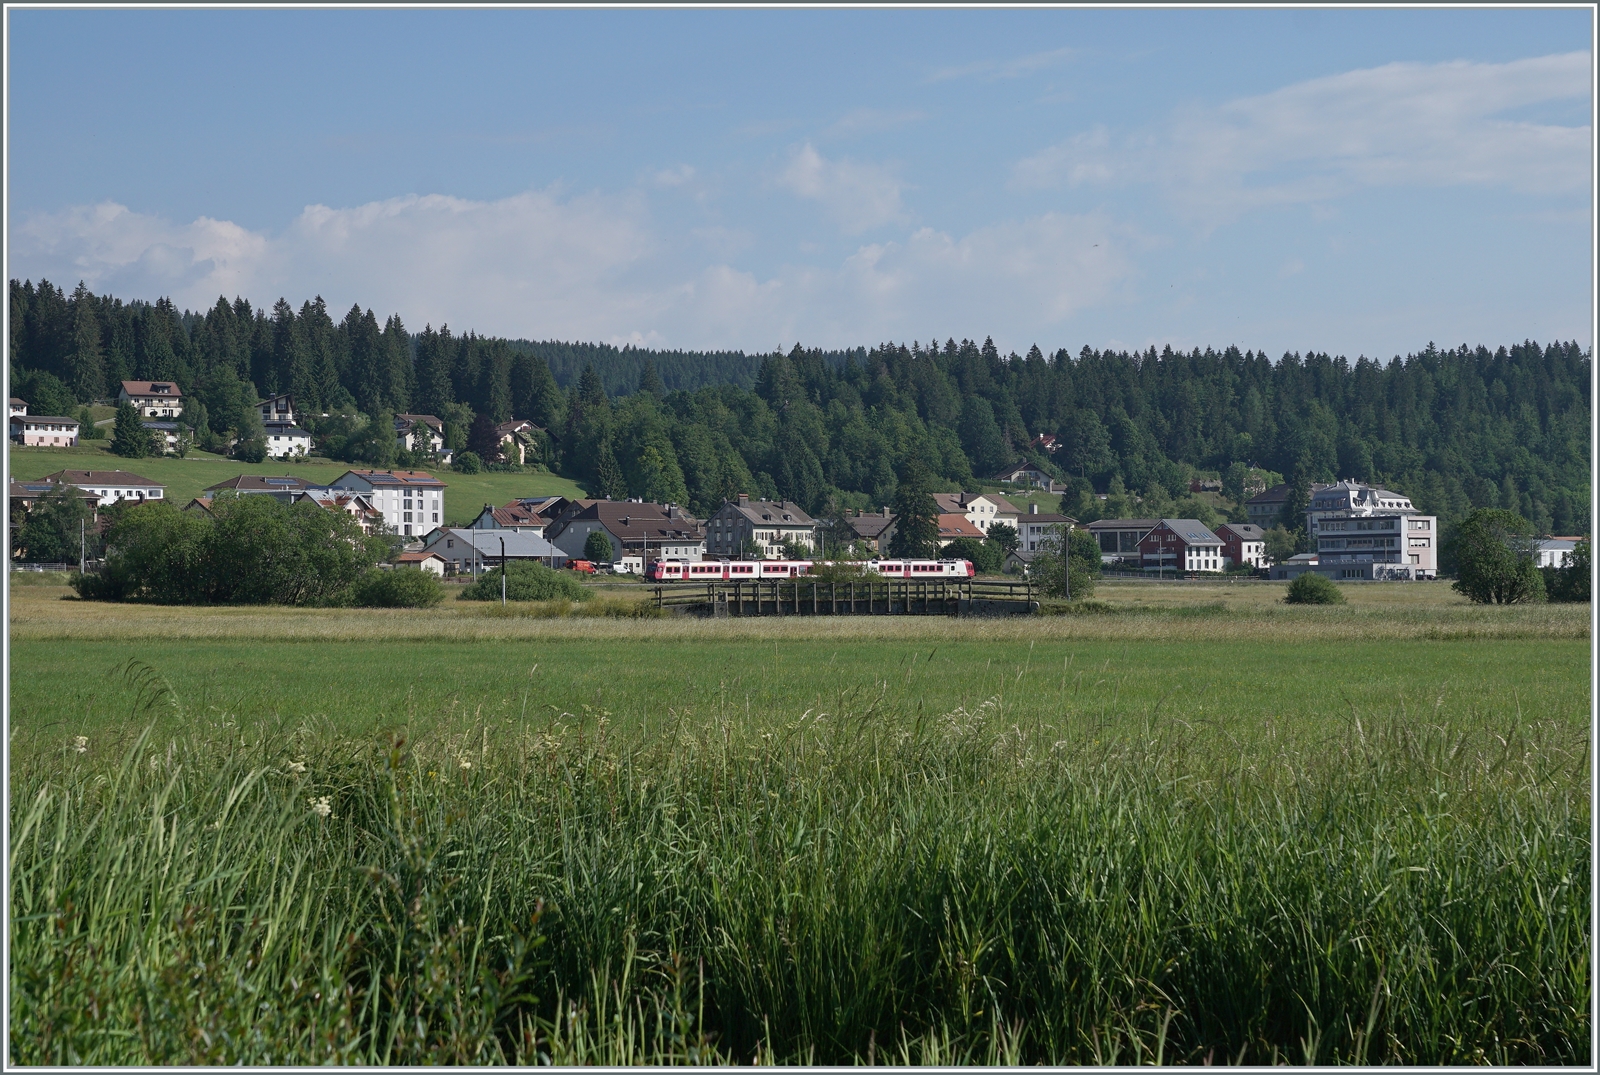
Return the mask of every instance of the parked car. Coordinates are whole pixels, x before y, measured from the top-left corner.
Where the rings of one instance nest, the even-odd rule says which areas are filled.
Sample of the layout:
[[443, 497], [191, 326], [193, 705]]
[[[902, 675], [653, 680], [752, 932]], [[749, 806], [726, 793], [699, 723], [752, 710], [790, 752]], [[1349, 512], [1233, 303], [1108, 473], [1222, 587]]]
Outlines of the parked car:
[[597, 569], [594, 563], [586, 560], [570, 560], [566, 565], [568, 569], [581, 573], [592, 574], [596, 574]]

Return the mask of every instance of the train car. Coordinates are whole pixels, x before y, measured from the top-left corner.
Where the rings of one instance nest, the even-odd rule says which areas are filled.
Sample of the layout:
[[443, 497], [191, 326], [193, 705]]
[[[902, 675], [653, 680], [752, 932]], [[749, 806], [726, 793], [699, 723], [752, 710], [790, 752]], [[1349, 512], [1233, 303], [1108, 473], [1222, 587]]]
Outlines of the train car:
[[969, 578], [975, 576], [975, 568], [969, 560], [926, 560], [903, 559], [899, 560], [873, 560], [867, 562], [867, 570], [884, 577], [925, 579], [940, 578]]
[[[652, 581], [751, 581], [761, 579], [793, 578], [810, 574], [815, 562], [770, 560], [758, 561], [691, 561], [679, 559], [660, 559], [649, 565], [645, 576]], [[969, 560], [902, 560], [868, 561], [865, 566], [868, 572], [884, 577], [903, 578], [971, 578], [976, 572]]]

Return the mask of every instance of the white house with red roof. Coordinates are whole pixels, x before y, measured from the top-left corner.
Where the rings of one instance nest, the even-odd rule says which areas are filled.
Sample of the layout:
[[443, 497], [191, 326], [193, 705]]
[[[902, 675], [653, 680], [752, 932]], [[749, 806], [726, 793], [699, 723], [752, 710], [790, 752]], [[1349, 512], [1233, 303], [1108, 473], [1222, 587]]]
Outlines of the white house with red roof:
[[174, 381], [141, 381], [123, 380], [117, 400], [132, 404], [142, 418], [169, 419], [177, 417], [183, 409], [182, 394]]

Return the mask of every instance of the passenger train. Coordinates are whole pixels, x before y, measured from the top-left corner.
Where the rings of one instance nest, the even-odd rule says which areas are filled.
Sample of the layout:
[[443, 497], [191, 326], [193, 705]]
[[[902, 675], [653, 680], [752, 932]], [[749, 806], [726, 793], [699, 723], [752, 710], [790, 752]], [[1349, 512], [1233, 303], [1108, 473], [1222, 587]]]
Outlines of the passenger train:
[[[751, 561], [691, 561], [680, 559], [658, 559], [649, 565], [646, 576], [651, 581], [738, 581], [797, 577], [809, 574], [814, 566], [821, 566], [827, 562], [773, 560]], [[868, 573], [882, 577], [927, 579], [948, 578], [972, 578], [976, 573], [970, 560], [887, 559], [866, 561], [863, 565]]]

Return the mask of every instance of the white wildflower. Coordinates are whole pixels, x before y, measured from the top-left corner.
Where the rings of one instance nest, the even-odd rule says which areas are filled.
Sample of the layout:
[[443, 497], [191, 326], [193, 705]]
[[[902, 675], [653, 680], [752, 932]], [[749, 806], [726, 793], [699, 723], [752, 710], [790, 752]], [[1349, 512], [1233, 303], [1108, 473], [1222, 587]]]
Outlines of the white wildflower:
[[460, 769], [465, 770], [470, 770], [472, 767], [472, 763], [463, 757], [459, 762]]
[[306, 766], [303, 762], [295, 761], [291, 761], [287, 767], [288, 772], [297, 774], [306, 772]]
[[308, 800], [312, 811], [322, 818], [327, 818], [331, 816], [332, 810], [329, 796], [320, 796]]
[[73, 747], [76, 752], [81, 754], [87, 751], [89, 742], [88, 738], [82, 735], [74, 736]]

